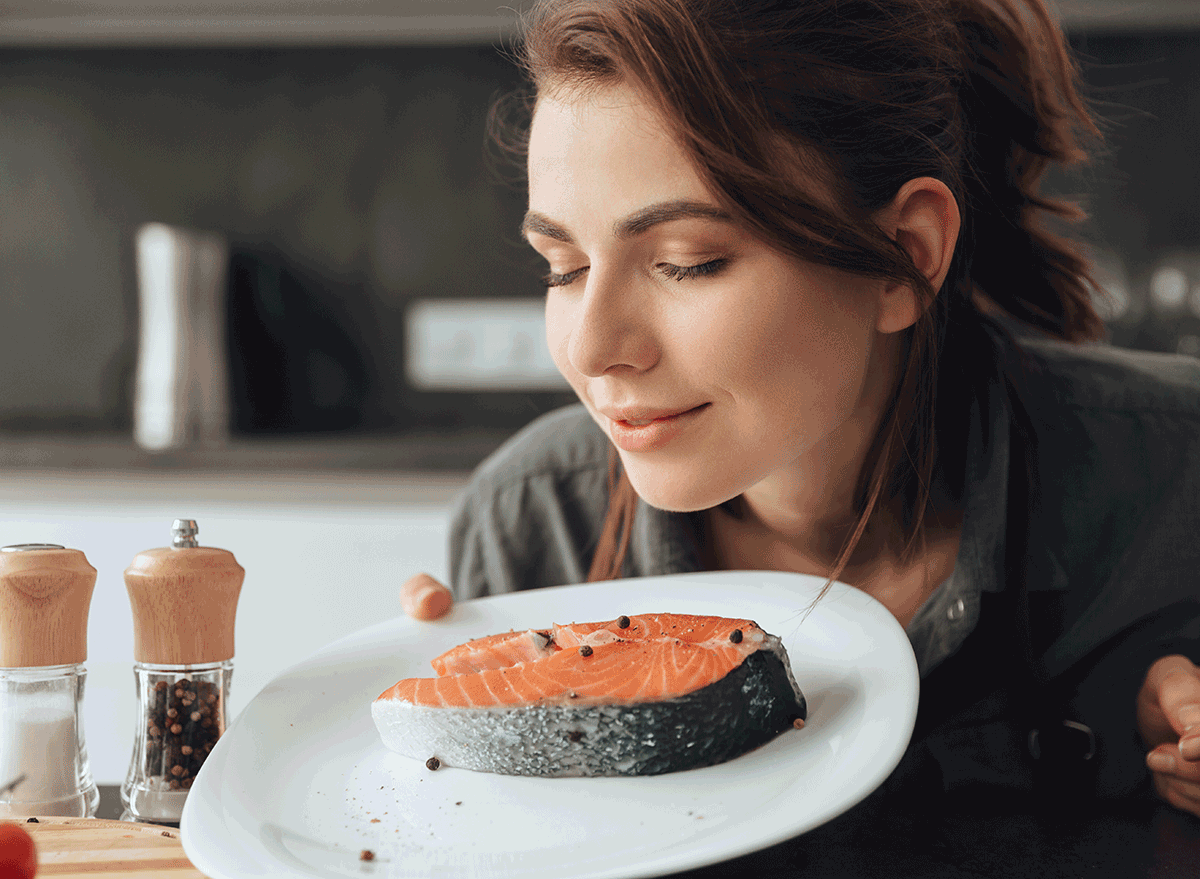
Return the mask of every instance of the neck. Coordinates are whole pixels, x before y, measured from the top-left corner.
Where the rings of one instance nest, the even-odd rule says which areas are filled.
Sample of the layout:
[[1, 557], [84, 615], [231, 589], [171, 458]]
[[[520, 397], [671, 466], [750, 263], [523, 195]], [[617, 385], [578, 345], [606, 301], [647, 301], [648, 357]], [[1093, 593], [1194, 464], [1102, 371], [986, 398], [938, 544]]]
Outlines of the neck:
[[[816, 567], [831, 568], [858, 525], [857, 488], [872, 444], [880, 428], [883, 401], [880, 394], [868, 394], [840, 429], [803, 453], [800, 457], [745, 490], [734, 503], [742, 529], [749, 529], [800, 555]], [[852, 561], [874, 554], [899, 532], [898, 517], [872, 516], [871, 523], [858, 542]], [[880, 527], [885, 522], [898, 527]]]
[[[752, 496], [748, 494], [734, 501], [727, 510], [717, 509], [712, 515], [722, 520], [714, 523], [726, 535], [736, 541], [740, 548], [735, 554], [755, 558], [757, 567], [800, 571], [825, 575], [833, 569], [857, 526], [859, 517], [852, 506], [816, 509], [784, 503], [779, 497]], [[876, 512], [866, 524], [848, 560], [843, 578], [854, 571], [865, 571], [886, 556], [897, 556], [903, 544], [902, 528], [898, 517], [885, 508]]]

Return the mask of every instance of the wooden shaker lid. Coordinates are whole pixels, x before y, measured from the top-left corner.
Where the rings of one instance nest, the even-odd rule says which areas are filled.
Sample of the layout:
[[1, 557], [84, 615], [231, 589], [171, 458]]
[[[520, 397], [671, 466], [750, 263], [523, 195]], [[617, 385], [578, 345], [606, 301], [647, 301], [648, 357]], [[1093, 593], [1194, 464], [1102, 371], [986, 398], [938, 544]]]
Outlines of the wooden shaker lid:
[[[198, 546], [195, 541], [177, 536], [173, 546], [147, 550], [137, 555], [124, 573], [133, 616], [135, 661], [156, 664], [195, 664], [233, 659], [236, 606], [245, 573], [230, 551], [218, 548]], [[180, 522], [191, 526], [191, 535], [195, 533], [195, 524], [189, 520], [176, 520], [176, 535], [180, 533]]]
[[97, 577], [97, 570], [89, 564], [83, 552], [51, 544], [24, 544], [0, 548], [0, 667], [11, 668], [49, 666], [81, 663], [87, 659], [87, 629], [90, 604]]

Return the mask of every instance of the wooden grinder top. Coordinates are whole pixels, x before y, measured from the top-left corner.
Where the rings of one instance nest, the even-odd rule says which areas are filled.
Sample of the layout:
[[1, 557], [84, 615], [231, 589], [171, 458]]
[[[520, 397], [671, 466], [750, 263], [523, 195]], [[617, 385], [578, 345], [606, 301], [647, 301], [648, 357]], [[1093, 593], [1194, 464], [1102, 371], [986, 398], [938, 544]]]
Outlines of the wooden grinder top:
[[87, 657], [87, 629], [91, 598], [97, 577], [97, 570], [89, 564], [83, 552], [53, 544], [21, 544], [0, 548], [0, 667], [14, 668], [64, 665], [84, 662]]
[[194, 536], [198, 530], [193, 520], [175, 520], [173, 546], [147, 550], [137, 555], [124, 573], [133, 616], [135, 661], [156, 664], [196, 664], [228, 660], [234, 657], [234, 628], [237, 603], [245, 572], [228, 550], [197, 545]]

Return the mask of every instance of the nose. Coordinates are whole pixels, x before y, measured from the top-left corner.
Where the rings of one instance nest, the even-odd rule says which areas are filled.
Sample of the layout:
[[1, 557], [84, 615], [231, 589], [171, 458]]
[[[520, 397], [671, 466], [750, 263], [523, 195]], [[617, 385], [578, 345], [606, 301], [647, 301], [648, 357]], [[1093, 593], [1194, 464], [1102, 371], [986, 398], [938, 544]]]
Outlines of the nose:
[[597, 377], [613, 371], [646, 371], [657, 363], [661, 353], [654, 325], [654, 303], [643, 296], [635, 280], [621, 279], [597, 270], [594, 264], [586, 279], [583, 295], [569, 306], [569, 333], [566, 349], [567, 360], [574, 369], [584, 376]]

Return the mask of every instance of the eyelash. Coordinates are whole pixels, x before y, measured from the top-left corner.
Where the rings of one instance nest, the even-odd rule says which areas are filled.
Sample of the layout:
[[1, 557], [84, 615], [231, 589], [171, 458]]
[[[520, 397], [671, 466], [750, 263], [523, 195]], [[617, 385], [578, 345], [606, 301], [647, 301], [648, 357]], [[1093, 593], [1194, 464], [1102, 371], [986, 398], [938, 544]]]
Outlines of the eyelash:
[[543, 279], [544, 286], [549, 287], [567, 286], [588, 269], [586, 267], [564, 274], [549, 273]]
[[[679, 266], [667, 263], [657, 266], [668, 279], [682, 281], [715, 274], [725, 266], [727, 259], [719, 258], [708, 262], [691, 266]], [[585, 267], [565, 274], [548, 273], [543, 279], [543, 284], [548, 287], [568, 286], [588, 269]]]
[[718, 258], [705, 263], [689, 266], [678, 266], [670, 264], [661, 264], [660, 268], [665, 276], [673, 280], [680, 281], [713, 275], [722, 269], [726, 263], [726, 259]]

